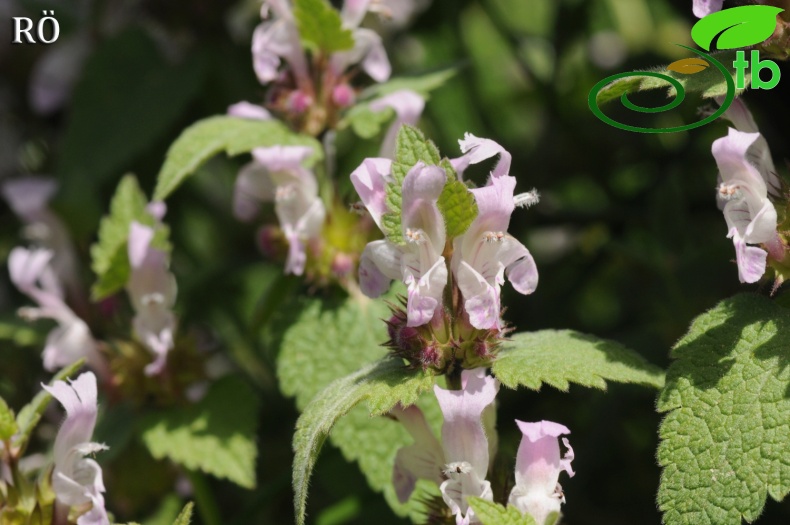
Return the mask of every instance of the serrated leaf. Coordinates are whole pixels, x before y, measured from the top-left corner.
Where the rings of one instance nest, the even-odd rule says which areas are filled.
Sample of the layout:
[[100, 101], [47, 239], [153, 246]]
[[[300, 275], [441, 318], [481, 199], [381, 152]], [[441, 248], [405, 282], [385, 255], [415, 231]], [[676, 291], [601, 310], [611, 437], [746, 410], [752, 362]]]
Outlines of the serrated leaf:
[[370, 416], [386, 414], [398, 401], [407, 406], [416, 403], [421, 393], [431, 388], [434, 380], [431, 374], [420, 371], [413, 371], [406, 368], [402, 360], [394, 358], [385, 358], [331, 384], [313, 399], [298, 420], [293, 445], [295, 454], [293, 473], [293, 486], [295, 494], [295, 508], [298, 524], [303, 525], [305, 520], [308, 483], [314, 465], [323, 444], [338, 419], [345, 415], [360, 402], [366, 401]]
[[294, 0], [294, 15], [301, 39], [308, 47], [315, 51], [321, 51], [328, 54], [352, 49], [355, 44], [353, 34], [349, 29], [344, 28], [339, 12], [332, 7], [326, 0]]
[[482, 523], [482, 525], [536, 525], [535, 520], [529, 515], [523, 515], [518, 509], [513, 506], [505, 507], [499, 504], [475, 497], [466, 499], [475, 512], [475, 514]]
[[747, 47], [759, 44], [772, 36], [776, 27], [776, 17], [784, 9], [765, 5], [748, 5], [725, 9], [708, 15], [699, 20], [692, 28], [691, 37], [697, 45], [708, 51], [716, 38], [716, 48], [721, 49], [731, 49]]
[[365, 103], [361, 103], [356, 105], [348, 111], [340, 127], [350, 126], [356, 135], [364, 139], [371, 139], [377, 136], [381, 131], [382, 126], [390, 120], [394, 114], [393, 108], [385, 108], [379, 111], [374, 111], [370, 109], [369, 105]]
[[188, 502], [185, 506], [172, 525], [190, 525], [193, 512], [194, 504], [193, 502]]
[[204, 54], [198, 53], [186, 53], [186, 59], [175, 63], [165, 60], [155, 41], [139, 28], [105, 39], [88, 60], [75, 88], [58, 159], [57, 173], [69, 182], [64, 189], [83, 188], [87, 185], [95, 186], [101, 180], [116, 176], [128, 167], [131, 162], [163, 137], [175, 124], [194, 98], [199, 93], [208, 69]]
[[[727, 82], [718, 68], [712, 64], [700, 72], [693, 74], [687, 74], [667, 69], [667, 66], [646, 70], [668, 76], [679, 82], [687, 95], [691, 93], [699, 93], [702, 98], [708, 99], [727, 95]], [[602, 88], [596, 95], [598, 106], [619, 98], [626, 94], [665, 88], [669, 97], [675, 97], [675, 90], [669, 81], [649, 76], [638, 77], [640, 71], [634, 71], [634, 76], [627, 77], [613, 81]], [[732, 63], [736, 58], [735, 51], [724, 51], [710, 54], [716, 59], [728, 70], [734, 80], [737, 75]], [[745, 75], [744, 89], [736, 89], [736, 96], [750, 86], [751, 74], [748, 70]]]
[[790, 373], [787, 335], [790, 331], [790, 312], [765, 298], [745, 293], [726, 300], [693, 321], [688, 333], [677, 343], [672, 352], [675, 359], [668, 371], [666, 385], [659, 398], [658, 410], [667, 414], [660, 427], [659, 463], [663, 468], [658, 495], [659, 508], [664, 512], [663, 523], [670, 525], [740, 525], [742, 518], [751, 524], [761, 513], [768, 495], [780, 502], [790, 490]]
[[445, 221], [445, 226], [448, 240], [461, 235], [467, 230], [478, 214], [478, 208], [473, 195], [464, 183], [455, 179], [450, 179], [445, 186], [438, 200], [438, 207]]
[[225, 478], [245, 488], [252, 489], [256, 486], [255, 465], [257, 455], [256, 432], [260, 400], [253, 390], [238, 377], [226, 377], [213, 384], [204, 398], [196, 405], [183, 409], [174, 409], [152, 414], [146, 417], [142, 424], [142, 439], [153, 457], [157, 459], [167, 458], [189, 469], [202, 471], [219, 478]]
[[404, 124], [398, 132], [396, 150], [396, 161], [410, 168], [420, 161], [428, 165], [438, 165], [441, 159], [439, 152], [435, 145], [429, 140], [424, 135], [420, 130], [412, 126]]
[[[97, 242], [91, 248], [92, 268], [98, 277], [92, 288], [92, 299], [97, 302], [121, 289], [129, 279], [130, 271], [127, 250], [127, 241], [131, 223], [135, 221], [152, 227], [156, 225], [155, 219], [146, 211], [147, 199], [133, 175], [126, 175], [121, 180], [111, 201], [109, 214], [101, 220]], [[166, 229], [159, 227], [154, 242], [156, 247], [169, 252], [170, 247], [166, 239], [167, 235]]]
[[524, 386], [538, 391], [544, 383], [566, 392], [571, 383], [606, 390], [606, 381], [633, 383], [660, 389], [664, 383], [664, 374], [661, 369], [649, 363], [640, 355], [618, 343], [569, 330], [543, 330], [535, 332], [515, 334], [510, 340], [503, 343], [503, 347], [492, 367], [493, 372], [503, 385], [512, 388]]
[[[16, 420], [18, 431], [13, 438], [12, 442], [12, 446], [19, 451], [18, 455], [22, 455], [26, 447], [31, 434], [34, 429], [40, 420], [43, 413], [52, 397], [47, 391], [42, 389], [32, 400], [19, 411]], [[82, 359], [62, 369], [56, 374], [53, 377], [49, 384], [51, 387], [56, 381], [67, 379], [83, 366], [84, 361]]]
[[299, 145], [312, 147], [315, 153], [308, 161], [311, 165], [322, 157], [321, 144], [311, 137], [294, 133], [282, 123], [274, 120], [264, 121], [225, 116], [215, 116], [200, 121], [187, 128], [171, 146], [168, 151], [165, 162], [159, 173], [153, 200], [158, 201], [164, 200], [188, 177], [213, 156], [224, 151], [228, 155], [233, 156], [249, 152], [255, 148], [279, 145]]
[[[335, 380], [344, 377], [385, 356], [387, 351], [380, 346], [388, 337], [384, 320], [391, 314], [384, 301], [358, 297], [341, 299], [319, 298], [300, 298], [294, 303], [281, 308], [279, 316], [271, 320], [270, 325], [282, 330], [270, 344], [279, 350], [277, 369], [279, 384], [284, 394], [295, 397], [297, 406], [302, 409], [323, 389]], [[371, 418], [365, 406], [359, 406], [337, 422], [330, 436], [330, 441], [339, 448], [347, 460], [357, 462], [372, 489], [381, 492], [397, 514], [417, 516], [423, 505], [414, 497], [407, 505], [400, 504], [391, 481], [395, 455], [398, 449], [413, 443], [412, 439], [402, 426], [386, 418]], [[441, 422], [440, 412], [433, 396], [425, 396], [420, 404], [428, 420], [438, 429]]]
[[4, 399], [0, 398], [0, 441], [5, 441], [11, 438], [18, 430], [18, 428], [13, 411], [9, 408]]

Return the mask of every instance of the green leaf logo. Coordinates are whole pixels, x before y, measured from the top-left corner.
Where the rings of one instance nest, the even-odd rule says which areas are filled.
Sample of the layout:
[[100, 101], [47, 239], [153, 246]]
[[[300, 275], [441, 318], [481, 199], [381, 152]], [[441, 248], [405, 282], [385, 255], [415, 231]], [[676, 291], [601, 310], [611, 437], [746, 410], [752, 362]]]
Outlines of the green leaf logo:
[[718, 49], [732, 49], [755, 45], [764, 41], [773, 34], [776, 24], [776, 15], [784, 9], [765, 5], [749, 5], [727, 9], [708, 15], [697, 22], [693, 27], [691, 33], [692, 38], [696, 44], [707, 51], [711, 50], [711, 45], [715, 42]]

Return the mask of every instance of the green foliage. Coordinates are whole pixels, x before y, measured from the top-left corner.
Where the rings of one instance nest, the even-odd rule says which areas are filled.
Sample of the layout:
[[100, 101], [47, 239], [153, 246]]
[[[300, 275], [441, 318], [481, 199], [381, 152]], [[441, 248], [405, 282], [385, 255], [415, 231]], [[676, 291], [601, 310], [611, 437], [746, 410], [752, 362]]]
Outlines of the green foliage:
[[386, 358], [344, 378], [338, 379], [317, 395], [299, 418], [293, 443], [295, 454], [293, 474], [293, 484], [295, 495], [295, 507], [298, 525], [302, 525], [305, 519], [308, 482], [321, 447], [338, 419], [346, 414], [359, 403], [366, 401], [370, 416], [383, 415], [399, 402], [406, 406], [416, 403], [421, 393], [431, 388], [433, 384], [433, 376], [428, 373], [409, 371], [400, 359]]
[[343, 123], [344, 127], [350, 125], [355, 134], [361, 138], [366, 139], [371, 139], [377, 136], [381, 132], [381, 127], [393, 117], [394, 111], [390, 108], [386, 108], [380, 111], [375, 111], [371, 110], [368, 104], [362, 103], [356, 105], [348, 111]]
[[237, 377], [227, 377], [213, 384], [204, 398], [194, 406], [164, 411], [146, 416], [142, 424], [142, 440], [155, 459], [167, 458], [189, 469], [196, 469], [220, 478], [225, 478], [245, 488], [251, 489], [255, 487], [255, 465], [257, 450], [255, 439], [259, 407], [259, 399], [251, 388]]
[[452, 165], [447, 160], [443, 160], [441, 164], [448, 175], [448, 180], [438, 200], [438, 206], [445, 221], [446, 234], [448, 239], [461, 235], [467, 230], [478, 214], [478, 208], [473, 195], [465, 184], [458, 180]]
[[5, 441], [11, 438], [18, 430], [18, 426], [13, 411], [9, 408], [4, 399], [0, 398], [0, 441]]
[[790, 492], [790, 397], [790, 358], [787, 335], [790, 331], [790, 312], [762, 297], [744, 294], [726, 300], [693, 321], [688, 333], [673, 348], [672, 355], [676, 360], [668, 369], [666, 385], [658, 400], [658, 411], [668, 413], [660, 427], [659, 463], [664, 467], [658, 495], [659, 508], [664, 512], [663, 522], [669, 525], [739, 525], [742, 518], [751, 523], [762, 513], [767, 494], [779, 502]]
[[393, 78], [386, 82], [373, 85], [362, 92], [361, 96], [365, 98], [369, 98], [380, 97], [401, 90], [409, 90], [414, 91], [426, 98], [433, 91], [440, 88], [458, 72], [458, 67], [449, 67], [440, 70], [418, 76]]
[[294, 7], [294, 15], [302, 42], [309, 48], [315, 51], [320, 51], [328, 54], [352, 49], [355, 43], [352, 32], [348, 29], [343, 28], [342, 20], [338, 12], [325, 0], [295, 0]]
[[215, 116], [200, 121], [185, 129], [169, 149], [164, 164], [160, 170], [154, 196], [155, 201], [164, 200], [188, 177], [213, 156], [223, 151], [231, 156], [250, 152], [253, 148], [279, 145], [300, 145], [313, 147], [315, 153], [309, 162], [313, 163], [322, 157], [321, 144], [309, 136], [292, 133], [282, 122], [272, 120], [264, 121], [225, 116]]
[[174, 64], [166, 61], [151, 38], [140, 30], [132, 30], [103, 41], [85, 65], [84, 72], [75, 90], [59, 157], [58, 174], [71, 182], [71, 187], [92, 188], [98, 180], [116, 176], [128, 167], [129, 163], [156, 143], [175, 123], [201, 89], [207, 68], [202, 54], [191, 54], [189, 58]]
[[536, 525], [535, 520], [529, 515], [522, 515], [520, 511], [512, 506], [505, 507], [499, 504], [479, 498], [469, 498], [468, 502], [483, 525]]
[[193, 502], [188, 502], [185, 506], [172, 525], [189, 525], [191, 522], [193, 512], [194, 504]]
[[36, 346], [41, 344], [44, 338], [41, 333], [34, 328], [27, 322], [15, 317], [4, 317], [0, 318], [0, 340], [7, 342], [20, 347]]
[[[691, 74], [685, 74], [662, 67], [656, 68], [651, 70], [675, 79], [683, 86], [686, 94], [693, 93], [699, 93], [703, 98], [708, 99], [726, 95], [727, 91], [727, 83], [719, 69], [712, 65], [699, 73]], [[675, 90], [668, 81], [653, 77], [639, 77], [639, 71], [635, 71], [633, 76], [615, 80], [600, 90], [597, 95], [596, 99], [599, 106], [619, 98], [624, 94], [660, 89], [667, 89], [669, 96], [675, 96]], [[735, 72], [733, 65], [735, 58], [735, 51], [726, 51], [712, 54], [730, 73], [734, 80]], [[751, 80], [751, 73], [747, 71], [745, 77], [745, 88], [749, 87]], [[745, 90], [736, 90], [737, 95]]]
[[[19, 451], [20, 456], [23, 454], [32, 433], [36, 426], [40, 420], [43, 413], [52, 397], [47, 391], [42, 389], [32, 400], [19, 411], [16, 419], [16, 423], [18, 430], [12, 442], [12, 446]], [[65, 380], [77, 372], [84, 363], [83, 359], [76, 362], [60, 370], [52, 379], [49, 384], [51, 387], [57, 380]]]
[[521, 385], [538, 391], [544, 383], [566, 392], [571, 383], [606, 390], [606, 381], [633, 383], [660, 389], [664, 383], [664, 372], [648, 362], [637, 353], [615, 342], [605, 340], [570, 330], [544, 330], [535, 332], [515, 334], [510, 340], [503, 343], [503, 347], [492, 367], [493, 374], [507, 387], [516, 388]]
[[[153, 227], [157, 222], [146, 210], [147, 200], [134, 175], [126, 175], [121, 180], [110, 204], [110, 213], [102, 219], [99, 228], [98, 241], [91, 247], [92, 267], [98, 278], [92, 288], [92, 298], [97, 302], [121, 289], [127, 282], [131, 271], [127, 251], [127, 242], [131, 223], [135, 221]], [[170, 247], [166, 240], [167, 232], [165, 228], [159, 227], [154, 242], [155, 247], [169, 251]]]
[[[381, 320], [390, 316], [385, 301], [355, 297], [342, 299], [303, 298], [282, 308], [279, 316], [272, 319], [270, 325], [279, 327], [282, 331], [272, 345], [281, 349], [276, 363], [280, 387], [285, 394], [296, 398], [297, 405], [302, 411], [317, 394], [335, 380], [342, 378], [385, 356], [387, 352], [380, 346], [388, 337], [385, 323]], [[398, 514], [417, 513], [422, 506], [418, 501], [403, 506], [398, 502], [391, 480], [395, 454], [399, 448], [409, 445], [413, 440], [400, 425], [385, 418], [372, 418], [365, 406], [359, 406], [336, 423], [330, 436], [331, 442], [340, 449], [347, 460], [357, 462], [371, 487], [383, 493], [388, 502]], [[420, 404], [428, 420], [438, 428], [441, 418], [438, 406], [432, 396], [426, 396]]]
[[391, 242], [401, 245], [405, 244], [402, 233], [401, 211], [402, 207], [402, 184], [409, 170], [418, 162], [422, 162], [428, 165], [439, 165], [441, 158], [439, 152], [433, 142], [427, 139], [421, 131], [413, 126], [403, 125], [398, 132], [396, 150], [396, 158], [392, 166], [392, 173], [395, 183], [387, 186], [386, 193], [386, 201], [389, 212], [382, 217], [382, 227], [387, 237]]
[[691, 31], [692, 38], [697, 45], [708, 51], [716, 38], [716, 48], [721, 49], [730, 49], [741, 48], [756, 45], [771, 37], [776, 27], [776, 16], [784, 9], [776, 7], [763, 5], [750, 5], [725, 9], [708, 15], [696, 22]]

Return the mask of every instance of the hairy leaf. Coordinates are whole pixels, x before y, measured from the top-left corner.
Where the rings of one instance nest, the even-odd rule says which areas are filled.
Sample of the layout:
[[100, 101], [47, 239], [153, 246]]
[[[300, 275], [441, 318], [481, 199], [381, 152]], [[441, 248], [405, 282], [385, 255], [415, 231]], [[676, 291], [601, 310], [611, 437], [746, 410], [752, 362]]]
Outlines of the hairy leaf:
[[605, 340], [570, 330], [543, 330], [536, 332], [515, 334], [503, 347], [492, 368], [494, 374], [506, 387], [515, 388], [522, 386], [537, 390], [545, 383], [560, 390], [567, 391], [571, 383], [605, 390], [607, 381], [638, 384], [658, 388], [664, 385], [664, 374], [661, 369], [649, 363], [640, 355], [616, 342]]
[[740, 525], [742, 518], [751, 524], [761, 513], [768, 495], [779, 502], [790, 490], [790, 361], [787, 335], [790, 331], [790, 312], [765, 298], [745, 293], [726, 300], [693, 321], [688, 333], [673, 347], [672, 356], [676, 359], [668, 370], [666, 385], [659, 398], [658, 411], [668, 413], [660, 427], [659, 462], [663, 469], [658, 495], [659, 508], [664, 512], [663, 523], [670, 525]]
[[461, 235], [467, 230], [478, 214], [478, 210], [476, 202], [473, 195], [465, 184], [450, 176], [442, 192], [438, 201], [438, 206], [444, 218], [448, 240]]
[[529, 515], [523, 515], [519, 510], [512, 506], [505, 507], [499, 504], [479, 498], [469, 498], [468, 502], [483, 525], [536, 525], [535, 520]]
[[382, 126], [390, 120], [394, 115], [392, 108], [385, 108], [379, 111], [374, 111], [370, 109], [369, 105], [365, 103], [361, 103], [356, 105], [348, 111], [341, 126], [346, 126], [350, 125], [355, 134], [361, 138], [366, 139], [371, 139], [377, 136], [380, 132]]
[[[703, 98], [708, 99], [727, 95], [727, 82], [718, 68], [712, 64], [696, 74], [686, 74], [663, 67], [656, 68], [648, 71], [656, 72], [672, 78], [679, 82], [683, 87], [686, 94], [693, 93], [699, 93]], [[599, 106], [616, 99], [626, 94], [657, 89], [667, 89], [667, 96], [675, 97], [675, 89], [668, 81], [648, 76], [639, 76], [640, 71], [634, 71], [634, 76], [625, 77], [614, 81], [603, 87], [597, 94], [596, 99]], [[734, 80], [736, 75], [733, 65], [736, 56], [734, 51], [725, 51], [712, 54], [730, 73]], [[751, 83], [751, 73], [747, 69], [744, 89], [736, 89], [736, 94], [741, 94]]]
[[352, 49], [355, 43], [352, 32], [344, 27], [339, 13], [325, 0], [295, 0], [294, 7], [294, 15], [301, 39], [307, 46], [315, 51], [321, 51], [328, 54]]
[[[110, 213], [102, 219], [99, 228], [98, 241], [91, 247], [92, 267], [98, 278], [92, 288], [92, 299], [98, 301], [121, 289], [127, 282], [131, 271], [127, 251], [127, 241], [131, 224], [134, 221], [154, 227], [157, 221], [146, 211], [147, 198], [140, 188], [134, 175], [126, 175], [121, 180], [110, 204]], [[169, 251], [170, 247], [167, 241], [167, 229], [159, 226], [153, 243], [157, 248]]]
[[[271, 344], [280, 350], [277, 362], [278, 383], [285, 394], [296, 398], [297, 406], [302, 410], [323, 389], [337, 379], [344, 377], [385, 356], [387, 351], [380, 346], [388, 337], [384, 320], [391, 314], [383, 301], [356, 297], [341, 299], [301, 298], [296, 302], [280, 309], [280, 315], [269, 324], [283, 330]], [[398, 449], [411, 444], [412, 439], [399, 423], [381, 417], [371, 418], [367, 407], [359, 406], [337, 422], [330, 436], [331, 442], [340, 449], [347, 460], [357, 462], [371, 487], [383, 493], [388, 502], [399, 515], [410, 513], [414, 516], [423, 507], [414, 499], [407, 505], [399, 504], [391, 481], [395, 455]], [[424, 396], [420, 403], [429, 421], [438, 428], [442, 419], [434, 396]]]
[[433, 384], [433, 376], [428, 373], [409, 371], [400, 359], [386, 358], [344, 378], [335, 381], [313, 399], [298, 420], [294, 441], [294, 455], [293, 484], [295, 495], [295, 507], [298, 525], [302, 525], [305, 519], [306, 511], [307, 490], [310, 476], [321, 447], [338, 419], [346, 414], [359, 403], [366, 400], [370, 416], [383, 415], [399, 402], [406, 406], [416, 403], [421, 393], [429, 389]]
[[0, 441], [4, 441], [9, 439], [17, 432], [18, 427], [13, 410], [10, 409], [4, 400], [0, 397]]
[[441, 87], [458, 72], [458, 67], [449, 67], [434, 72], [423, 74], [418, 76], [393, 78], [386, 82], [373, 85], [362, 92], [361, 97], [366, 98], [373, 98], [383, 96], [401, 90], [409, 90], [414, 91], [425, 97], [426, 97], [433, 91]]
[[249, 386], [238, 378], [228, 377], [213, 384], [206, 396], [196, 405], [183, 409], [174, 409], [152, 414], [143, 421], [142, 440], [155, 459], [167, 458], [190, 469], [200, 470], [220, 478], [225, 478], [245, 488], [251, 489], [255, 487], [255, 467], [257, 448], [255, 440], [260, 399]]
[[194, 504], [193, 502], [188, 502], [185, 506], [172, 525], [190, 525], [193, 512]]
[[759, 44], [772, 36], [776, 27], [776, 17], [784, 9], [765, 5], [750, 5], [725, 9], [708, 15], [701, 19], [692, 27], [691, 36], [695, 43], [702, 48], [709, 51], [715, 40], [716, 47], [721, 50], [747, 47]]
[[188, 177], [213, 156], [223, 151], [232, 156], [247, 153], [257, 147], [268, 147], [278, 145], [300, 145], [313, 147], [315, 154], [309, 161], [313, 163], [322, 157], [321, 144], [311, 137], [294, 133], [281, 122], [272, 120], [264, 121], [225, 116], [215, 116], [200, 121], [187, 128], [171, 146], [168, 151], [165, 162], [159, 173], [153, 200], [160, 201], [165, 199]]
[[[18, 431], [14, 437], [12, 442], [12, 446], [19, 451], [20, 456], [23, 454], [32, 433], [36, 426], [40, 420], [43, 413], [52, 397], [50, 393], [42, 389], [32, 400], [19, 411], [16, 420]], [[71, 376], [82, 367], [84, 361], [82, 359], [60, 370], [52, 379], [49, 384], [51, 387], [57, 380], [65, 380]]]

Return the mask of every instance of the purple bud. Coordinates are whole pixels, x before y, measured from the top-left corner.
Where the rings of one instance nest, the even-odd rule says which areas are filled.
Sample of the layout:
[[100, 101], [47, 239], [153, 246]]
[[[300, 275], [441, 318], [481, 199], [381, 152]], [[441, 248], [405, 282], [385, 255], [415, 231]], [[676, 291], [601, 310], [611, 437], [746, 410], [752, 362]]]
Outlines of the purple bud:
[[334, 257], [331, 264], [331, 272], [335, 277], [342, 278], [350, 274], [354, 268], [354, 259], [349, 255], [345, 253], [339, 252]]
[[332, 99], [335, 104], [340, 107], [347, 107], [353, 105], [356, 99], [356, 93], [350, 85], [345, 83], [336, 86], [333, 90], [332, 95]]
[[287, 101], [287, 106], [290, 111], [297, 114], [305, 113], [313, 103], [313, 99], [310, 95], [298, 90], [290, 94]]

